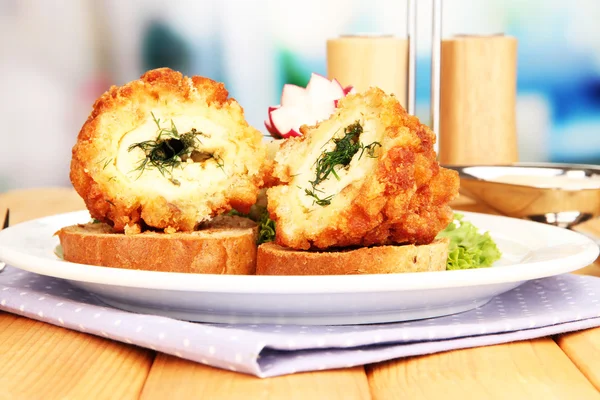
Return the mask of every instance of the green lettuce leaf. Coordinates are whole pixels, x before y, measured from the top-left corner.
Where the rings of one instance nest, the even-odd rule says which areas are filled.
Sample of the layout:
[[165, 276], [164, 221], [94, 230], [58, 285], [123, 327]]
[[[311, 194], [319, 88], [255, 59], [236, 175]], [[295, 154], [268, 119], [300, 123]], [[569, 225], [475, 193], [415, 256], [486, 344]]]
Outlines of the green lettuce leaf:
[[275, 238], [276, 229], [275, 222], [269, 218], [270, 216], [266, 207], [257, 205], [256, 204], [252, 206], [249, 214], [245, 214], [241, 213], [236, 210], [232, 210], [227, 213], [227, 215], [233, 215], [248, 218], [256, 222], [259, 228], [259, 234], [257, 240], [258, 245], [264, 243], [273, 241]]
[[269, 213], [265, 207], [260, 215], [260, 216], [257, 222], [259, 225], [259, 231], [258, 244], [260, 244], [273, 241], [275, 239], [276, 229], [275, 223], [270, 217]]
[[462, 214], [455, 213], [453, 221], [443, 231], [438, 234], [438, 238], [450, 238], [449, 253], [447, 267], [448, 270], [466, 269], [489, 267], [496, 261], [501, 258], [501, 253], [488, 232], [482, 234], [478, 232], [478, 228], [468, 221], [464, 221]]

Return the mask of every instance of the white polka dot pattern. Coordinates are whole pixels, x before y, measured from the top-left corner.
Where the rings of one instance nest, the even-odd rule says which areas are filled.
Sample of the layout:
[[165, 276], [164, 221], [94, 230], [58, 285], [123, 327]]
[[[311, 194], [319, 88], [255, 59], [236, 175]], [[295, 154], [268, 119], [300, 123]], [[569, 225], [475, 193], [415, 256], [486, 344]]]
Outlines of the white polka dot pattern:
[[493, 299], [486, 305], [464, 313], [432, 319], [397, 323], [348, 326], [310, 326], [199, 324], [156, 316], [136, 314], [107, 307], [89, 294], [73, 287], [65, 281], [24, 272], [7, 267], [0, 277], [0, 309], [57, 325], [106, 338], [145, 347], [220, 368], [266, 377], [305, 371], [353, 366], [395, 358], [538, 337], [593, 327], [600, 326], [600, 303], [597, 298], [600, 291], [600, 278], [574, 275], [565, 275], [531, 281]]

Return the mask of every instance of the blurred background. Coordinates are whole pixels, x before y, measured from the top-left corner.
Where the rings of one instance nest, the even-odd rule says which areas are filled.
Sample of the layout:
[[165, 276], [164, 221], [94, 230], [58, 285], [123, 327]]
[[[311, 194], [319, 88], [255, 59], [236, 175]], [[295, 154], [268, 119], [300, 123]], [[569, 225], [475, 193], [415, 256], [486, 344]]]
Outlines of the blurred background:
[[[112, 84], [118, 85], [137, 78], [147, 69], [167, 66], [189, 75], [202, 75], [225, 83], [230, 92], [243, 106], [249, 123], [266, 133], [263, 123], [269, 105], [278, 104], [283, 83], [306, 84], [311, 72], [326, 73], [326, 40], [347, 33], [386, 33], [404, 37], [406, 33], [406, 1], [400, 0], [155, 0], [56, 0], [0, 0], [0, 192], [15, 188], [70, 185], [68, 175], [71, 149], [95, 99]], [[600, 164], [600, 0], [443, 0], [443, 35], [504, 33], [517, 37], [519, 42], [517, 111], [520, 160]], [[417, 116], [429, 123], [429, 91], [431, 0], [418, 0]]]

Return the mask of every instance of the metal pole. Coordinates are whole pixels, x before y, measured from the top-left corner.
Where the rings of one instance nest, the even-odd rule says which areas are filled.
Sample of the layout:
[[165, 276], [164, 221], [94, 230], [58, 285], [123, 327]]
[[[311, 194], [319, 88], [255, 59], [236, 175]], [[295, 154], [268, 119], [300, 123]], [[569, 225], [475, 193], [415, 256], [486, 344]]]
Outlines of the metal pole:
[[407, 21], [407, 34], [409, 42], [409, 56], [408, 75], [407, 108], [408, 114], [415, 115], [416, 111], [415, 107], [416, 95], [416, 0], [408, 0]]
[[[442, 19], [442, 11], [441, 0], [433, 0], [432, 46], [431, 61], [431, 127], [435, 134], [439, 137], [440, 119], [439, 121], [440, 111], [440, 84], [441, 62], [441, 41]], [[439, 139], [436, 143], [439, 143]]]

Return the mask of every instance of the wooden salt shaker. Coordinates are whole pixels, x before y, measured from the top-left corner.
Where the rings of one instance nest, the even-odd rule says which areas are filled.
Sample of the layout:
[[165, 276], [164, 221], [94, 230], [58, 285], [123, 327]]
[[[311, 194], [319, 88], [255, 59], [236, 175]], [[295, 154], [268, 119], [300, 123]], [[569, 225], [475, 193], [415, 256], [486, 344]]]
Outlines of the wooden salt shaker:
[[441, 42], [441, 74], [439, 151], [440, 163], [448, 165], [501, 164], [510, 164], [518, 161], [516, 122], [516, 86], [517, 42], [516, 38], [499, 35], [491, 36], [459, 36]]
[[366, 90], [372, 86], [376, 86], [389, 94], [394, 94], [405, 108], [407, 107], [407, 92], [409, 60], [409, 40], [383, 35], [381, 36], [345, 36], [327, 41], [327, 72], [329, 80], [335, 78], [344, 86], [352, 85], [359, 92]]

